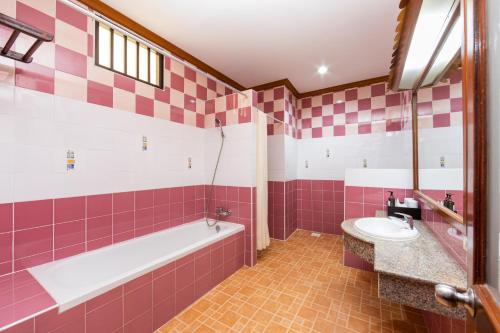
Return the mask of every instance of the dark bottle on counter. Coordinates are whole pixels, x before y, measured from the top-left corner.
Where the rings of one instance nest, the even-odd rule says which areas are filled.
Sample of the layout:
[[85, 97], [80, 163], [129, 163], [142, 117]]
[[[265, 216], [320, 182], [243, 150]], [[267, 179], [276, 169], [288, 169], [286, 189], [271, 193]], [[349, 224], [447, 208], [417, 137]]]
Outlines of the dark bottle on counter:
[[443, 204], [444, 206], [452, 211], [455, 211], [455, 204], [453, 200], [452, 199], [452, 194], [450, 193], [446, 193], [446, 197], [443, 202]]
[[393, 191], [387, 191], [390, 193], [387, 204], [389, 208], [390, 207], [395, 207], [395, 198], [393, 194]]

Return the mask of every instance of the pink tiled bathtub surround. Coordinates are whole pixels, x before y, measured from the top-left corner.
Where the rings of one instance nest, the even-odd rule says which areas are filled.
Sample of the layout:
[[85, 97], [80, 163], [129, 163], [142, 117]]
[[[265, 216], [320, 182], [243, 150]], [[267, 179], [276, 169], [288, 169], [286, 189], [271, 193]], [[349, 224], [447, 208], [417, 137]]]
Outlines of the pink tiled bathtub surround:
[[26, 317], [49, 308], [56, 306], [56, 303], [40, 284], [26, 271], [21, 271], [13, 274], [5, 275], [0, 278], [0, 328], [20, 320]]
[[205, 185], [190, 186], [126, 192], [12, 203], [0, 204], [0, 247], [2, 255], [0, 257], [0, 275], [22, 270], [40, 264], [74, 255], [175, 226], [202, 218], [204, 214]]
[[[212, 200], [208, 203], [209, 211], [208, 216], [215, 219], [215, 207], [223, 207], [231, 210], [231, 216], [219, 218], [223, 221], [238, 223], [245, 226], [245, 264], [252, 267], [256, 262], [256, 238], [255, 234], [256, 223], [255, 219], [256, 215], [256, 187], [242, 187], [232, 186], [214, 185], [213, 188]], [[210, 190], [210, 185], [205, 185], [205, 191], [207, 198]]]
[[244, 265], [244, 240], [243, 231], [231, 236], [175, 261], [120, 286], [58, 315], [57, 309], [49, 309], [50, 305], [46, 306], [47, 311], [4, 331], [9, 333], [20, 332], [26, 333], [45, 332], [86, 332], [90, 333], [127, 332], [150, 332], [154, 331]]

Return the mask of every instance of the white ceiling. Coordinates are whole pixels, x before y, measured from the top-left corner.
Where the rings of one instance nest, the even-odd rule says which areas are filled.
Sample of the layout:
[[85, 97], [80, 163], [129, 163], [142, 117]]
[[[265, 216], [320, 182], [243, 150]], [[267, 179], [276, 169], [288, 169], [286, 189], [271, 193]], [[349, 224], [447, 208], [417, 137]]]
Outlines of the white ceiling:
[[[249, 87], [285, 78], [289, 79], [300, 92], [304, 92], [388, 74], [398, 10], [399, 0], [199, 0], [101, 0], [126, 15], [243, 85]], [[329, 67], [329, 72], [322, 78], [316, 72], [316, 68], [323, 64]]]

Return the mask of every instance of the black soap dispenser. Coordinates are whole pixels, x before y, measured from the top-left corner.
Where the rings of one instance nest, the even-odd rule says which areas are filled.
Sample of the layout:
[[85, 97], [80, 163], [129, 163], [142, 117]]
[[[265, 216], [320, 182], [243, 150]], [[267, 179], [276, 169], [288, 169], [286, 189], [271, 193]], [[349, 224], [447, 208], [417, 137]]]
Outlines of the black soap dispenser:
[[452, 211], [455, 211], [455, 204], [453, 200], [452, 199], [452, 194], [450, 193], [446, 193], [446, 197], [443, 202], [443, 204], [444, 206]]
[[390, 194], [388, 198], [388, 202], [387, 203], [388, 207], [395, 207], [395, 198], [393, 194], [393, 191], [388, 191]]

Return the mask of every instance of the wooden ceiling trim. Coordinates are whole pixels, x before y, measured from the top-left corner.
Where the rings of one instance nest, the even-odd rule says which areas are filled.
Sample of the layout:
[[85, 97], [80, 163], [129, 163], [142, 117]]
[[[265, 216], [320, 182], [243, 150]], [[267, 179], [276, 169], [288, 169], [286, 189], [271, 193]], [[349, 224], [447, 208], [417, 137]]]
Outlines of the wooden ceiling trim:
[[294, 86], [289, 79], [285, 78], [285, 79], [278, 80], [255, 86], [248, 89], [252, 89], [256, 91], [260, 91], [267, 90], [282, 86], [286, 86], [292, 93], [295, 97], [299, 98], [300, 94]]
[[329, 87], [311, 91], [300, 93], [297, 90], [293, 85], [288, 79], [284, 79], [275, 81], [252, 87], [251, 89], [258, 91], [266, 90], [281, 86], [286, 86], [294, 95], [298, 99], [320, 95], [335, 92], [341, 91], [353, 88], [367, 86], [378, 83], [387, 82], [389, 76], [381, 76], [372, 78], [348, 83]]

